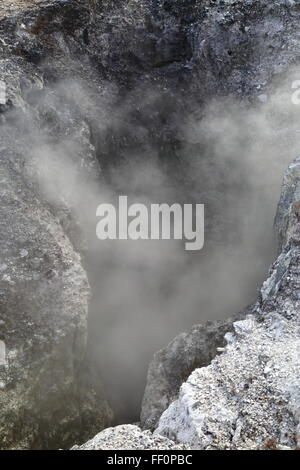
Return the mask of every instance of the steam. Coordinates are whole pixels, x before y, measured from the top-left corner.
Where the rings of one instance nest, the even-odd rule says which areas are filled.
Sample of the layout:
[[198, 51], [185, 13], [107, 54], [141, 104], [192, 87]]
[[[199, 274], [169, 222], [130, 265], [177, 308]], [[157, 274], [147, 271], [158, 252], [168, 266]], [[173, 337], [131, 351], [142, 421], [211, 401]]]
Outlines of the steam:
[[[171, 151], [161, 159], [158, 139], [152, 135], [147, 115], [150, 109], [160, 109], [163, 98], [156, 90], [135, 90], [121, 100], [116, 89], [108, 88], [95, 91], [81, 83], [62, 83], [47, 91], [39, 108], [26, 123], [26, 131], [22, 138], [27, 150], [26, 169], [30, 181], [34, 181], [46, 202], [61, 218], [62, 224], [67, 224], [69, 210], [77, 224], [65, 225], [73, 242], [84, 236], [86, 244], [77, 243], [84, 256], [84, 264], [88, 273], [93, 293], [90, 309], [90, 348], [107, 390], [108, 398], [116, 412], [118, 422], [138, 419], [138, 410], [144, 387], [147, 367], [153, 353], [165, 345], [176, 335], [191, 328], [194, 324], [226, 317], [242, 309], [255, 299], [259, 287], [276, 253], [273, 223], [283, 173], [287, 165], [299, 152], [299, 109], [291, 100], [293, 77], [297, 71], [253, 102], [241, 103], [233, 98], [215, 98], [203, 108], [197, 109], [188, 102], [186, 108], [194, 111], [183, 116], [170, 116], [180, 144], [174, 156]], [[192, 203], [205, 204], [206, 221], [205, 248], [200, 252], [187, 252], [180, 241], [99, 241], [96, 236], [96, 207], [103, 203], [115, 203], [120, 194], [126, 194], [132, 203]], [[51, 114], [50, 124], [42, 128], [40, 124], [43, 110]], [[144, 121], [135, 121], [131, 118], [137, 106]], [[19, 118], [13, 124], [20, 134], [25, 122]], [[64, 126], [69, 118], [74, 122], [71, 131], [66, 135]], [[82, 234], [76, 239], [78, 229]]]

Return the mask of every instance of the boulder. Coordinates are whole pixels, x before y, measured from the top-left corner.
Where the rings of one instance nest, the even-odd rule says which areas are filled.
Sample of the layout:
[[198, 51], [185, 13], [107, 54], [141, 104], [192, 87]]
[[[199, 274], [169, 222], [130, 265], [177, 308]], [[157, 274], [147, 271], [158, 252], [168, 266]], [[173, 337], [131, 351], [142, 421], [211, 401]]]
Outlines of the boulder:
[[[82, 254], [85, 243], [84, 234], [78, 227], [78, 216], [81, 212], [78, 202], [82, 194], [78, 188], [78, 182], [91, 187], [100, 174], [99, 164], [92, 145], [89, 127], [73, 104], [68, 103], [68, 98], [58, 88], [46, 86], [43, 72], [17, 47], [29, 47], [32, 37], [23, 28], [19, 8], [15, 2], [16, 9], [11, 10], [0, 23], [0, 79], [2, 86], [0, 110], [0, 172], [1, 186], [0, 221], [0, 449], [44, 449], [67, 448], [79, 439], [87, 439], [97, 431], [111, 424], [112, 413], [105, 399], [99, 374], [92, 365], [88, 345], [88, 311], [91, 292], [86, 272], [83, 266]], [[26, 2], [26, 8], [35, 6], [35, 2]], [[0, 18], [3, 11], [0, 7]]]

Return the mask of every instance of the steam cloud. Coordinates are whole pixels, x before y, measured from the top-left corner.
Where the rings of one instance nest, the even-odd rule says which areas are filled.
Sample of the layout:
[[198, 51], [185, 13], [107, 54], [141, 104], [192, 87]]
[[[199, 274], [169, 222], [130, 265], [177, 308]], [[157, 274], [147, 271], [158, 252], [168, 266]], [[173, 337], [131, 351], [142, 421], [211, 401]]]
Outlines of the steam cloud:
[[[12, 115], [6, 129], [7, 135], [17, 131], [20, 148], [28, 150], [25, 162], [29, 180], [33, 180], [50, 206], [55, 208], [63, 223], [67, 225], [66, 209], [70, 209], [78, 223], [67, 227], [75, 245], [78, 225], [86, 240], [85, 247], [78, 241], [78, 248], [84, 252], [84, 263], [89, 276], [93, 294], [90, 310], [90, 347], [104, 382], [118, 422], [136, 419], [145, 382], [147, 367], [153, 353], [165, 345], [176, 335], [191, 328], [194, 324], [226, 317], [242, 309], [255, 299], [257, 291], [276, 252], [273, 223], [283, 172], [289, 162], [299, 154], [300, 132], [298, 121], [300, 109], [291, 102], [293, 76], [299, 76], [295, 71], [254, 102], [242, 103], [231, 97], [214, 99], [204, 108], [194, 110], [176, 122], [180, 143], [174, 165], [174, 155], [169, 154], [162, 163], [147, 124], [129, 125], [135, 101], [145, 114], [162, 99], [158, 92], [150, 90], [135, 99], [136, 90], [120, 103], [116, 89], [105, 87], [97, 94], [82, 83], [62, 83], [46, 91], [39, 106], [30, 119]], [[206, 244], [202, 252], [187, 252], [179, 241], [99, 241], [96, 237], [96, 209], [99, 204], [113, 202], [121, 194], [127, 194], [131, 202], [150, 203], [204, 203], [206, 207]], [[71, 114], [78, 117], [68, 135], [64, 130], [64, 121]], [[136, 144], [122, 147], [122, 142], [129, 138]], [[100, 168], [95, 161], [95, 153], [100, 158]]]

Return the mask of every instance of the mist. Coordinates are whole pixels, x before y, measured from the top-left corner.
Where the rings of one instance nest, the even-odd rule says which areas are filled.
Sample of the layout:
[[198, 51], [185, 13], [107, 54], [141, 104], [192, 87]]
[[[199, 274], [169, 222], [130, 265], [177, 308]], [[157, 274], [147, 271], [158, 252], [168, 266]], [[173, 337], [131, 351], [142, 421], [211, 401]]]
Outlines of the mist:
[[[233, 97], [214, 97], [204, 104], [186, 103], [185, 115], [173, 113], [164, 119], [164, 128], [161, 134], [153, 132], [153, 121], [149, 122], [149, 114], [164, 107], [166, 97], [156, 89], [133, 89], [125, 97], [119, 95], [117, 89], [105, 85], [96, 92], [80, 82], [60, 82], [45, 90], [34, 111], [40, 114], [45, 111], [55, 113], [51, 120], [45, 120], [45, 129], [38, 126], [34, 115], [12, 112], [4, 131], [13, 139], [18, 133], [18, 146], [27, 149], [24, 163], [29, 179], [35, 182], [49, 207], [58, 209], [60, 219], [73, 243], [81, 253], [92, 291], [89, 316], [89, 346], [95, 368], [103, 380], [108, 399], [115, 413], [115, 423], [137, 421], [149, 363], [154, 352], [165, 346], [180, 332], [189, 330], [194, 324], [225, 318], [241, 310], [254, 300], [269, 267], [276, 255], [277, 248], [273, 225], [283, 173], [288, 164], [299, 154], [300, 132], [298, 125], [299, 108], [292, 103], [292, 83], [298, 71], [292, 71], [288, 77], [280, 77], [272, 88], [244, 103]], [[203, 251], [187, 252], [182, 241], [99, 241], [96, 236], [96, 207], [102, 203], [116, 203], [118, 195], [127, 195], [131, 203], [182, 203], [205, 204], [205, 243]], [[58, 125], [71, 110], [78, 116], [78, 131], [61, 136]], [[176, 147], [161, 141], [164, 131], [169, 133], [168, 142], [176, 141]], [[80, 158], [88, 141], [91, 155]], [[138, 109], [139, 127], [132, 119]]]

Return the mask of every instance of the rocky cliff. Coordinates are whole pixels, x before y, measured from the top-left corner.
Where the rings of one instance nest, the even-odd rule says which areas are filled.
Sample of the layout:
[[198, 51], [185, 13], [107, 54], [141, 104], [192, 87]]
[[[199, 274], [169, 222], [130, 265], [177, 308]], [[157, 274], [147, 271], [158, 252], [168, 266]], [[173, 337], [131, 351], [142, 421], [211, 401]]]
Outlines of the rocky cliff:
[[263, 285], [257, 303], [253, 306], [252, 313], [243, 320], [233, 323], [234, 332], [224, 335], [227, 342], [224, 353], [214, 359], [209, 366], [194, 371], [180, 389], [179, 397], [163, 414], [159, 422], [156, 432], [200, 449], [298, 449], [300, 444], [300, 399], [299, 395], [300, 373], [298, 357], [300, 352], [299, 329], [299, 215], [300, 159], [297, 159], [286, 172], [276, 221], [282, 251], [269, 272], [269, 276]]
[[177, 444], [173, 441], [165, 437], [157, 435], [153, 435], [149, 430], [143, 431], [136, 425], [121, 425], [115, 427], [106, 429], [99, 433], [91, 440], [80, 446], [74, 446], [71, 450], [150, 450], [187, 450], [189, 447], [183, 444]]
[[154, 357], [149, 367], [147, 378], [147, 383], [142, 403], [141, 418], [141, 424], [143, 428], [154, 430], [157, 426], [160, 417], [167, 408], [178, 396], [179, 390], [183, 382], [185, 382], [193, 370], [208, 365], [218, 353], [218, 350], [223, 348], [226, 344], [225, 335], [233, 330], [233, 322], [245, 318], [247, 311], [246, 311], [224, 321], [214, 322], [209, 322], [204, 325], [195, 325], [190, 332], [181, 334], [177, 337], [164, 349], [157, 352]]
[[[75, 190], [77, 178], [82, 178], [90, 185], [99, 174], [99, 165], [90, 141], [89, 127], [73, 106], [68, 106], [66, 96], [63, 104], [59, 91], [47, 87], [45, 75], [37, 66], [33, 56], [46, 43], [59, 40], [44, 30], [43, 38], [31, 29], [41, 14], [40, 9], [19, 13], [22, 9], [34, 7], [33, 2], [3, 2], [0, 9], [0, 49], [0, 79], [4, 85], [0, 110], [1, 127], [0, 131], [1, 213], [0, 307], [1, 321], [0, 327], [1, 353], [0, 376], [0, 406], [1, 410], [0, 445], [1, 449], [48, 449], [67, 447], [84, 435], [88, 437], [111, 422], [112, 414], [103, 394], [101, 382], [91, 367], [87, 349], [87, 325], [90, 288], [79, 251], [84, 244], [83, 235], [77, 228], [77, 217], [72, 213], [75, 203]], [[59, 178], [63, 170], [74, 180], [73, 193], [68, 182]], [[79, 27], [70, 20], [71, 29]], [[71, 159], [65, 168], [67, 154]]]

